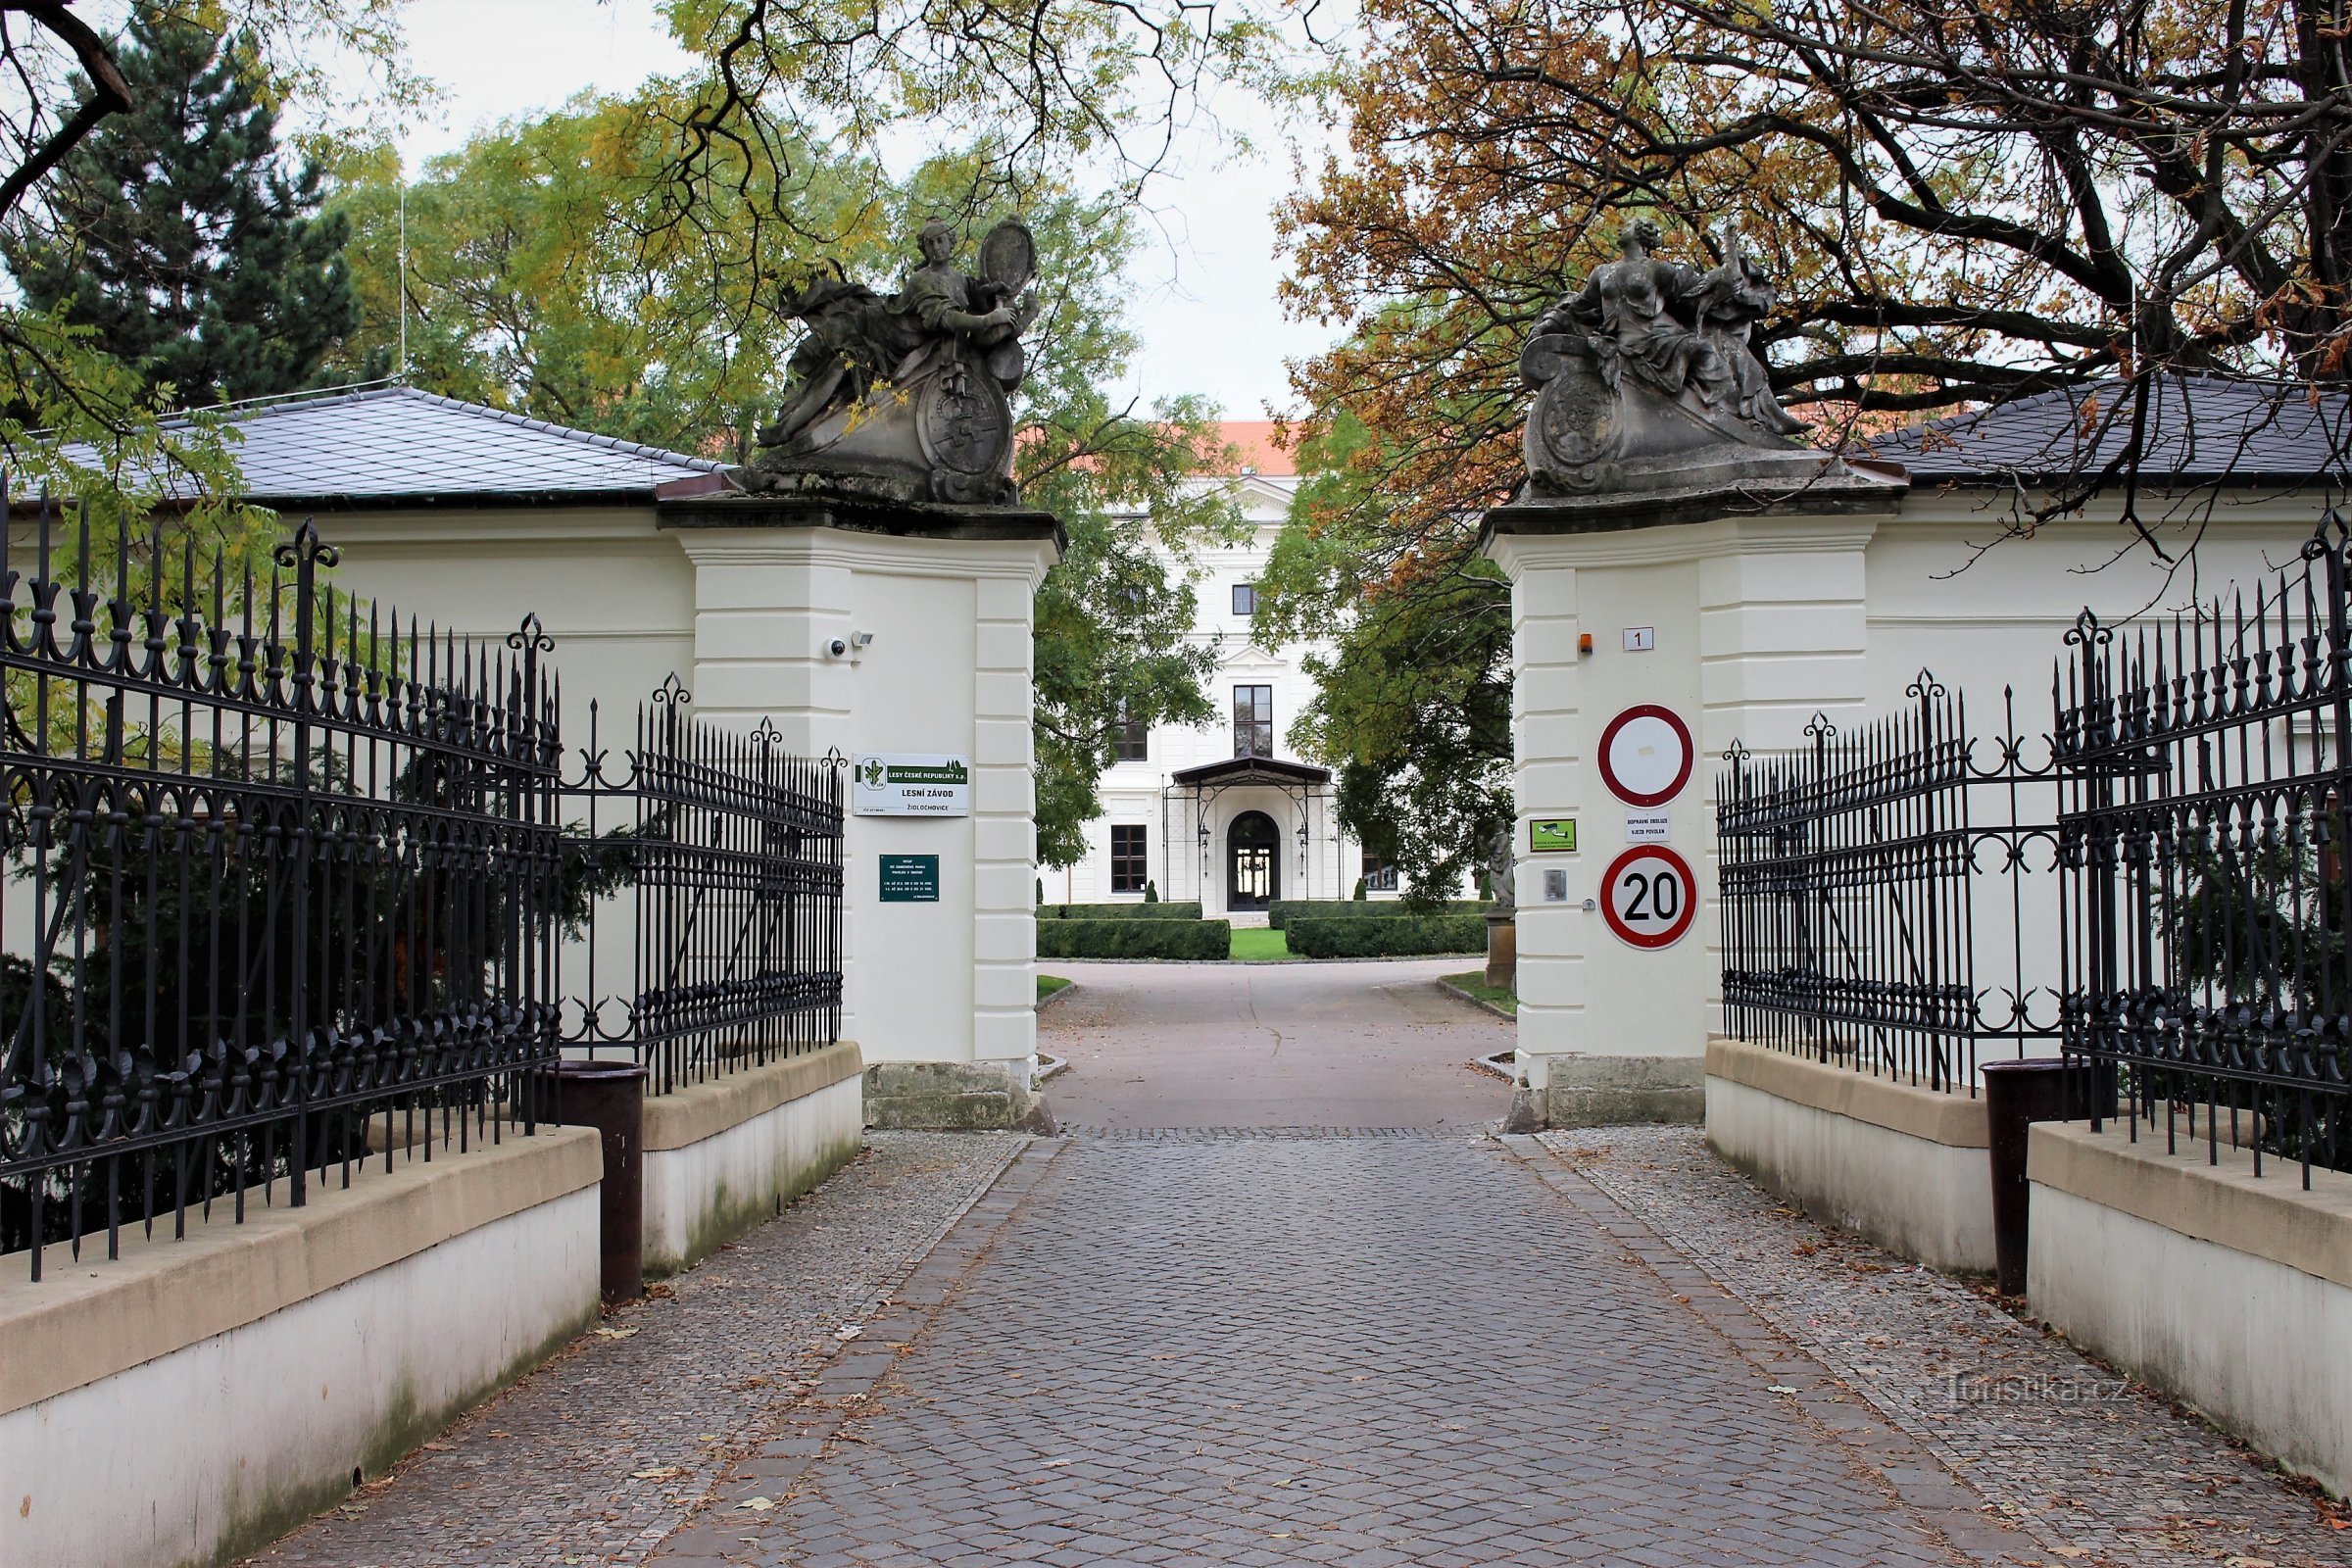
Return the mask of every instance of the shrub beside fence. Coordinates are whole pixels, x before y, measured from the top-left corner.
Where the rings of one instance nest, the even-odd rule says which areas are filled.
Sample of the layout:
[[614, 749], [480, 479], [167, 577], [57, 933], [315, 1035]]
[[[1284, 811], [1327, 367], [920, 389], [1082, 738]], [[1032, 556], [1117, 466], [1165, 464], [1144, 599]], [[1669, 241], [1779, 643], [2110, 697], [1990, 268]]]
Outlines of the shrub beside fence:
[[1231, 953], [1231, 924], [1225, 920], [1101, 919], [1042, 919], [1037, 922], [1037, 954], [1039, 957], [1098, 958], [1227, 959]]
[[1491, 906], [1481, 901], [1459, 900], [1420, 906], [1397, 900], [1275, 900], [1268, 905], [1269, 924], [1274, 929], [1288, 929], [1292, 921], [1312, 919], [1423, 918], [1440, 915], [1480, 914]]
[[1481, 913], [1446, 913], [1431, 915], [1400, 915], [1385, 919], [1338, 918], [1295, 919], [1286, 929], [1289, 951], [1296, 956], [1318, 958], [1470, 954], [1485, 952], [1488, 922]]
[[1202, 917], [1202, 905], [1196, 902], [1090, 904], [1045, 904], [1037, 908], [1039, 919], [1184, 920], [1197, 921]]

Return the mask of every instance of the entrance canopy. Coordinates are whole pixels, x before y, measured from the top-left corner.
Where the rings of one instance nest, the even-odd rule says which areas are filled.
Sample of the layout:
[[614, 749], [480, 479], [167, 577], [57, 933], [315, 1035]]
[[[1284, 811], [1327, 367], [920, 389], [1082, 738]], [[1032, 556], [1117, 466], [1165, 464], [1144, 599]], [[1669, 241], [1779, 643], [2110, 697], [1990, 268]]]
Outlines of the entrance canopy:
[[[1163, 797], [1163, 847], [1171, 842], [1166, 816], [1169, 804], [1190, 804], [1194, 838], [1200, 855], [1200, 885], [1205, 894], [1217, 858], [1211, 822], [1215, 798], [1231, 790], [1272, 789], [1287, 797], [1293, 806], [1286, 835], [1295, 834], [1298, 871], [1304, 880], [1314, 834], [1314, 802], [1328, 796], [1331, 770], [1305, 763], [1263, 757], [1237, 757], [1171, 772]], [[1283, 851], [1275, 838], [1276, 822], [1254, 809], [1234, 820], [1227, 848], [1227, 908], [1256, 908], [1281, 896]]]
[[1266, 785], [1291, 790], [1329, 784], [1331, 775], [1328, 769], [1300, 762], [1258, 757], [1238, 757], [1172, 772], [1169, 776], [1174, 786], [1200, 793], [1249, 785]]

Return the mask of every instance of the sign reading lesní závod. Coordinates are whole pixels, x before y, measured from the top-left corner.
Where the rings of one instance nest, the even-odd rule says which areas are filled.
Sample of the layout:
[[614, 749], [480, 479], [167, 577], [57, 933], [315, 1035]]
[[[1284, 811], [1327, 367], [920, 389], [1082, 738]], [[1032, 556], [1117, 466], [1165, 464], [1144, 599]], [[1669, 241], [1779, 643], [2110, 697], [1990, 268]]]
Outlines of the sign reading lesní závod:
[[855, 758], [852, 770], [853, 814], [863, 816], [914, 815], [964, 816], [970, 815], [970, 770], [967, 757], [920, 754], [861, 754]]

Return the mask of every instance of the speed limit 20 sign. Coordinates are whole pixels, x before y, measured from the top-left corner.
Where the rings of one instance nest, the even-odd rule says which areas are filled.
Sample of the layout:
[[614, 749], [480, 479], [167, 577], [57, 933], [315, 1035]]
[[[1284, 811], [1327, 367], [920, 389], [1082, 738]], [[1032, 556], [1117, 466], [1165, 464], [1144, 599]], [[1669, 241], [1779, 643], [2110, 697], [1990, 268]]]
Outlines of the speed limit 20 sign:
[[1653, 950], [1671, 946], [1685, 935], [1693, 921], [1696, 902], [1695, 881], [1689, 863], [1676, 852], [1662, 845], [1644, 844], [1628, 849], [1611, 862], [1602, 880], [1600, 906], [1606, 924], [1621, 940], [1639, 949]]

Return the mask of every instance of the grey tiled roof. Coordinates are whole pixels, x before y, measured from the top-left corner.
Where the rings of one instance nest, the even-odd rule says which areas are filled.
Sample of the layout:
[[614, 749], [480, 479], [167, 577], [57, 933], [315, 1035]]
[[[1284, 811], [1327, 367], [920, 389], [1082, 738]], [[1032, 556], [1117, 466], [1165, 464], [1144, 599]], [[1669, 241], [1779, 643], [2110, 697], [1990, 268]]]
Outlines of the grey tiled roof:
[[657, 485], [721, 471], [715, 463], [399, 386], [298, 399], [252, 408], [229, 416], [244, 440], [232, 448], [244, 475], [246, 496], [261, 503], [330, 505], [366, 502], [451, 502], [521, 498], [652, 497]]
[[[2352, 423], [2345, 395], [2330, 392], [2315, 399], [2308, 385], [2197, 376], [2160, 378], [2151, 389], [2140, 479], [2157, 484], [2229, 478], [2243, 483], [2302, 483], [2344, 479], [2352, 455]], [[2127, 445], [2132, 430], [2129, 392], [2118, 383], [2093, 384], [2047, 392], [1911, 427], [1871, 443], [1875, 457], [1901, 464], [1920, 484], [2088, 479]]]

